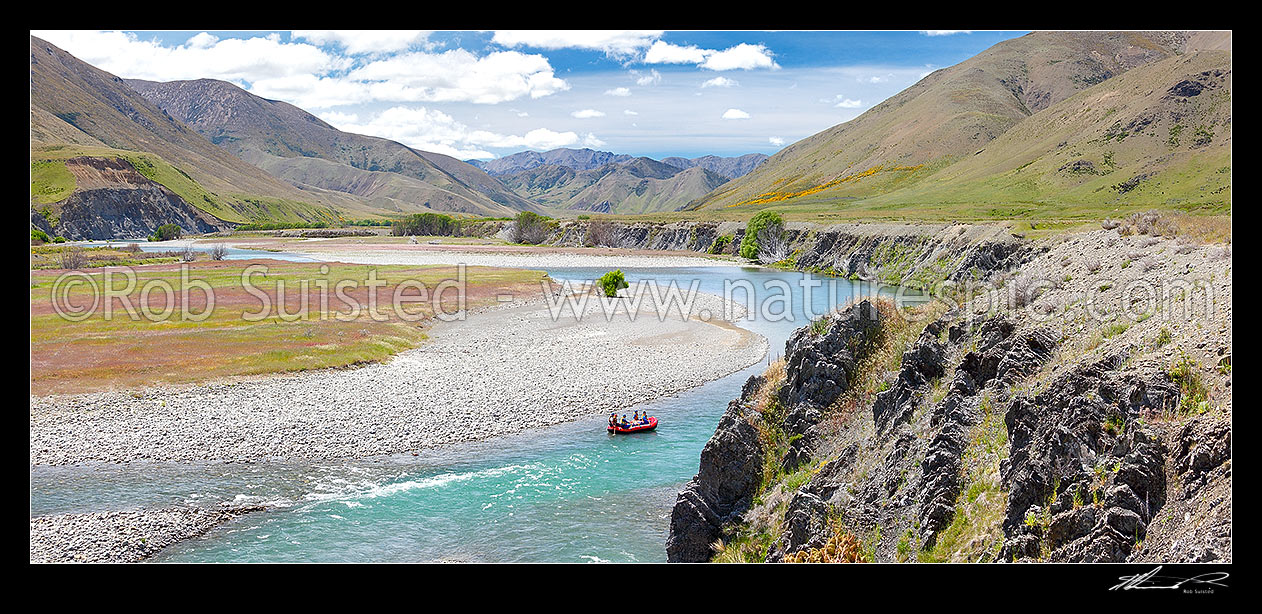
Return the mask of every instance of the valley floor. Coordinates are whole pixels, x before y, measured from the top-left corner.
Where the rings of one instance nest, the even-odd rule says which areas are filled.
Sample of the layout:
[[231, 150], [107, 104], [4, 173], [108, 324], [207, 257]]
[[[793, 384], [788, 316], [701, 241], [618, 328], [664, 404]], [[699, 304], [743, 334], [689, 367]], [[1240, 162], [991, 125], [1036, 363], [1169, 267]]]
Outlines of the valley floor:
[[650, 296], [634, 322], [621, 310], [608, 322], [598, 300], [590, 300], [578, 319], [567, 306], [556, 321], [541, 298], [497, 307], [464, 320], [435, 326], [428, 343], [385, 362], [354, 369], [313, 371], [243, 382], [31, 398], [31, 464], [64, 464], [88, 461], [121, 462], [143, 459], [180, 461], [358, 457], [405, 452], [431, 446], [470, 441], [625, 408], [637, 403], [671, 394], [736, 371], [761, 359], [767, 351], [766, 339], [725, 322], [702, 320], [724, 312], [720, 297], [699, 295], [687, 320], [671, 309], [660, 322]]

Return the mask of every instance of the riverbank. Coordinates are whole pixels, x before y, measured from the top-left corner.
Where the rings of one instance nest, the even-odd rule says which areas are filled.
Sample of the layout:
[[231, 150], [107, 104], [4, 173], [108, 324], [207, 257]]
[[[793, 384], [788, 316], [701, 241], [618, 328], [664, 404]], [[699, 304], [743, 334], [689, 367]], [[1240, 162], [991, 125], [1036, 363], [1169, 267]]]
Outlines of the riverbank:
[[569, 307], [554, 321], [543, 298], [494, 308], [463, 321], [436, 325], [426, 346], [401, 353], [388, 362], [345, 370], [322, 370], [249, 381], [31, 398], [31, 465], [57, 465], [93, 461], [118, 463], [141, 459], [177, 461], [220, 460], [245, 461], [268, 458], [347, 458], [399, 453], [440, 445], [471, 441], [626, 408], [713, 380], [757, 362], [768, 352], [765, 338], [718, 319], [723, 313], [734, 319], [744, 316], [738, 305], [727, 310], [718, 296], [697, 294], [687, 318], [658, 306], [650, 292], [634, 322], [621, 310], [607, 321], [600, 300], [590, 299], [576, 318]]
[[245, 514], [263, 509], [259, 507], [242, 507], [220, 510], [184, 507], [156, 510], [119, 511], [42, 516], [30, 519], [30, 563], [92, 562], [97, 563], [129, 563], [142, 561], [174, 543], [202, 535], [217, 526]]

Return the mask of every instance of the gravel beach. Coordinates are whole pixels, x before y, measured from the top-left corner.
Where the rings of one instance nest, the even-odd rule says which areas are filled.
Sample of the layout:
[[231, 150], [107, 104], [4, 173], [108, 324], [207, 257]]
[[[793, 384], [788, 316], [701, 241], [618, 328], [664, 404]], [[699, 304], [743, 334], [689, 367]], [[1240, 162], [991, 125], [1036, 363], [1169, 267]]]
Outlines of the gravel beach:
[[181, 507], [157, 510], [118, 511], [44, 516], [30, 519], [30, 563], [94, 562], [119, 563], [138, 562], [179, 541], [201, 535], [220, 524], [260, 508], [236, 508], [229, 510], [211, 510], [199, 508]]
[[[31, 396], [30, 463], [58, 465], [90, 461], [123, 463], [134, 460], [249, 460], [278, 457], [328, 459], [399, 453], [426, 447], [475, 440], [627, 408], [635, 404], [681, 391], [752, 365], [766, 355], [768, 344], [763, 337], [719, 319], [724, 310], [721, 297], [698, 293], [687, 321], [674, 308], [660, 321], [650, 292], [634, 322], [622, 308], [608, 321], [594, 295], [578, 319], [569, 308], [554, 322], [544, 301], [501, 305], [458, 322], [437, 325], [425, 346], [399, 354], [388, 362], [353, 369], [312, 371], [239, 382], [62, 396]], [[734, 318], [744, 316], [738, 307], [728, 313]]]

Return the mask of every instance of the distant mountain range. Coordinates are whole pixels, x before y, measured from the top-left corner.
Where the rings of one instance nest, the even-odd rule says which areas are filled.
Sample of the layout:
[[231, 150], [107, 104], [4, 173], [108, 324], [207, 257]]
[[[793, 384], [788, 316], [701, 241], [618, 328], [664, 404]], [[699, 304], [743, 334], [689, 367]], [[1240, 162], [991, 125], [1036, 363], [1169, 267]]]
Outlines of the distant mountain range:
[[993, 219], [1043, 215], [1092, 216], [1144, 207], [1231, 211], [1231, 32], [1037, 32], [999, 43], [964, 62], [934, 72], [856, 118], [789, 145], [775, 155], [652, 159], [589, 149], [527, 151], [484, 162], [466, 162], [385, 139], [343, 132], [291, 104], [260, 98], [232, 84], [208, 79], [164, 83], [122, 79], [89, 65], [39, 38], [31, 37], [31, 224], [69, 238], [133, 237], [169, 222], [200, 232], [250, 222], [312, 223], [430, 211], [502, 217], [526, 210], [557, 214], [570, 211], [634, 214], [686, 210], [729, 211], [737, 219], [767, 207], [840, 217], [965, 217]]
[[815, 210], [873, 211], [886, 216], [902, 208], [966, 211], [998, 217], [1035, 213], [1044, 205], [1208, 206], [1212, 208], [1230, 207], [1231, 83], [1231, 36], [1229, 32], [1037, 32], [999, 43], [964, 62], [936, 71], [854, 119], [789, 145], [749, 173], [722, 186], [689, 206], [693, 209], [761, 208], [802, 206]]
[[700, 167], [684, 169], [643, 157], [618, 162], [610, 162], [594, 168], [580, 170], [557, 164], [545, 164], [498, 177], [506, 184], [525, 197], [552, 208], [618, 214], [633, 214], [677, 210], [726, 182], [727, 178]]
[[[589, 149], [559, 148], [544, 152], [526, 151], [487, 161], [469, 160], [468, 162], [495, 176], [510, 175], [548, 165], [562, 166], [577, 171], [592, 170], [608, 164], [622, 164], [637, 159], [633, 156]], [[722, 157], [711, 155], [690, 159], [679, 157], [664, 158], [660, 162], [685, 170], [694, 167], [701, 167], [729, 179], [733, 179], [748, 173], [769, 157], [764, 154], [752, 153], [736, 157]]]
[[231, 83], [207, 79], [161, 83], [126, 79], [126, 83], [177, 120], [187, 124], [214, 143], [279, 178], [300, 185], [341, 192], [361, 197], [370, 205], [392, 213], [437, 210], [488, 216], [502, 216], [537, 207], [482, 171], [453, 158], [436, 153], [419, 151], [386, 139], [343, 132], [291, 104], [260, 98]]
[[674, 211], [686, 206], [729, 180], [748, 173], [769, 157], [764, 154], [753, 153], [737, 157], [705, 156], [691, 159], [672, 157], [659, 161], [648, 158], [588, 149], [560, 148], [544, 152], [526, 151], [487, 161], [468, 161], [500, 179], [520, 195], [547, 207], [607, 213], [632, 214]]

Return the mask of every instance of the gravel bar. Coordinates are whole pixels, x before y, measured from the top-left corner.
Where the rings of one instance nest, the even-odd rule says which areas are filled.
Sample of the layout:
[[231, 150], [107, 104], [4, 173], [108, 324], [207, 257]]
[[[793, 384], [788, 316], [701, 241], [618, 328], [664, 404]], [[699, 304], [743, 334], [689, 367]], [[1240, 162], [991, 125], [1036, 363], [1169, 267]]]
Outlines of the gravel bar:
[[246, 513], [263, 509], [258, 507], [247, 507], [219, 510], [187, 507], [165, 509], [66, 514], [30, 518], [30, 563], [92, 562], [97, 563], [127, 563], [138, 562], [179, 541], [202, 535], [216, 526]]
[[[30, 431], [30, 464], [58, 465], [94, 461], [119, 463], [137, 460], [184, 461], [220, 460], [245, 461], [272, 458], [334, 459], [399, 453], [440, 445], [471, 441], [627, 408], [717, 379], [761, 360], [769, 349], [766, 338], [719, 319], [725, 312], [721, 297], [698, 293], [686, 319], [674, 308], [660, 320], [650, 292], [634, 322], [623, 308], [607, 321], [598, 298], [593, 296], [578, 319], [569, 308], [555, 322], [541, 298], [526, 304], [512, 303], [469, 316], [464, 322], [439, 323], [424, 346], [400, 353], [390, 361], [356, 368], [311, 371], [236, 382], [73, 395], [31, 396]], [[738, 305], [726, 312], [734, 319], [745, 315]]]

